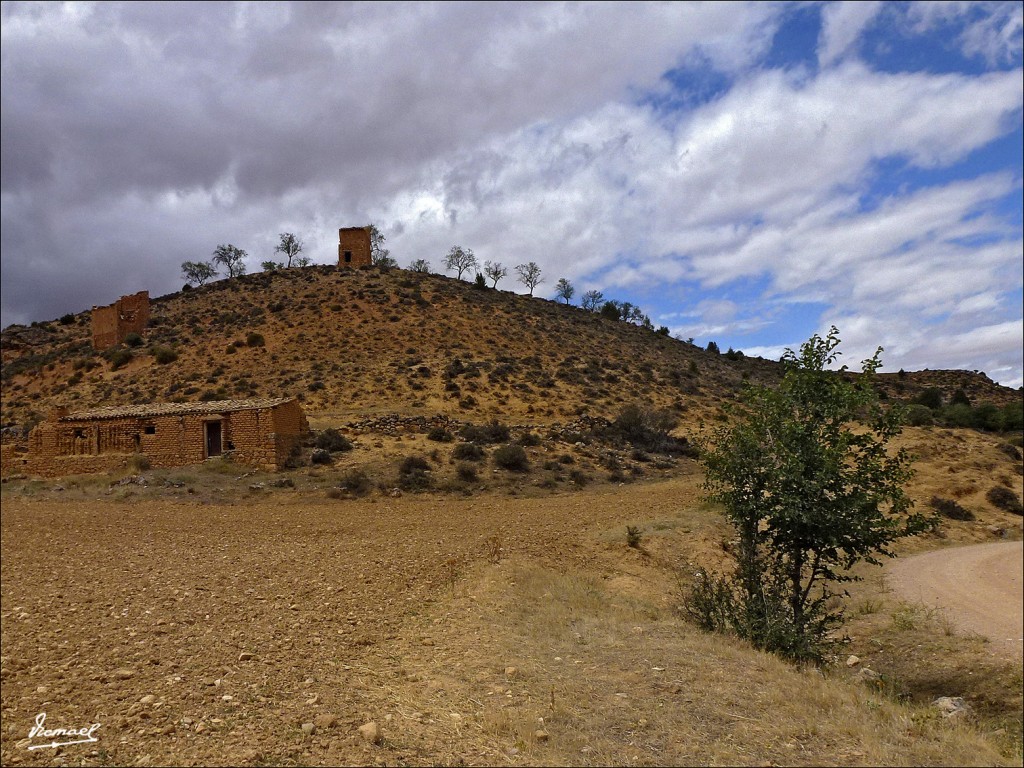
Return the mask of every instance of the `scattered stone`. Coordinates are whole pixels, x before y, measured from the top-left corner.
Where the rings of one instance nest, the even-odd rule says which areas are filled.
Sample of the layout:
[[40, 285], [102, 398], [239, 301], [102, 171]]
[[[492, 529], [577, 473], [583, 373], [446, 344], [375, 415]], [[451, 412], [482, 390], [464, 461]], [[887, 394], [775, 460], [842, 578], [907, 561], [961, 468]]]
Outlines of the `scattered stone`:
[[868, 667], [863, 667], [856, 673], [855, 677], [862, 682], [874, 682], [878, 680], [880, 675]]
[[333, 727], [336, 722], [336, 716], [326, 713], [322, 713], [315, 716], [313, 722], [317, 729], [325, 730]]
[[395, 488], [390, 491], [389, 496], [392, 498], [400, 498], [402, 495], [401, 489]]
[[381, 740], [381, 729], [375, 721], [370, 721], [359, 727], [358, 731], [361, 737], [372, 744], [379, 744]]
[[308, 722], [301, 725], [301, 730], [304, 736], [308, 737], [312, 736], [316, 729], [315, 723]]
[[534, 737], [538, 743], [543, 743], [548, 741], [549, 736], [548, 732], [542, 729], [539, 729], [534, 732]]
[[971, 709], [970, 705], [966, 703], [962, 697], [940, 697], [931, 703], [942, 713], [943, 717], [950, 719], [958, 719], [966, 717], [971, 713]]
[[1005, 528], [992, 524], [994, 525], [988, 525], [987, 529], [993, 536], [1002, 538], [1006, 536], [1006, 532]]
[[434, 643], [433, 639], [429, 638], [423, 638], [421, 642], [422, 645], [427, 646], [434, 646]]
[[47, 686], [41, 685], [36, 688], [36, 693], [41, 694], [45, 694], [48, 690]]
[[156, 696], [151, 694], [147, 694], [140, 698], [139, 703], [146, 705], [153, 704], [156, 700]]
[[239, 654], [238, 660], [241, 661], [239, 662], [252, 660], [254, 658], [254, 654], [250, 652], [243, 652]]
[[134, 676], [134, 672], [132, 670], [125, 668], [120, 668], [114, 671], [113, 676], [117, 679], [122, 680], [126, 680], [131, 678]]
[[504, 671], [505, 676], [508, 678], [514, 677], [518, 671], [515, 666], [507, 666]]
[[846, 661], [846, 666], [851, 667], [857, 666], [860, 662], [860, 658], [855, 655], [850, 655]]

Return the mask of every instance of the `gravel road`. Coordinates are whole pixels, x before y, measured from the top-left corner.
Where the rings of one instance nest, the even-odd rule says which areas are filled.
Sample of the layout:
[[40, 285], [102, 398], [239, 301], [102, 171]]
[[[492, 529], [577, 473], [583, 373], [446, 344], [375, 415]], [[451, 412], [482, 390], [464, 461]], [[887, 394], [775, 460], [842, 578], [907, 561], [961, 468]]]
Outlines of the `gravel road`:
[[976, 633], [989, 638], [993, 652], [1020, 657], [1024, 648], [1024, 541], [994, 543], [954, 548], [898, 559], [887, 566], [887, 584], [899, 595], [905, 599], [944, 609], [959, 631]]

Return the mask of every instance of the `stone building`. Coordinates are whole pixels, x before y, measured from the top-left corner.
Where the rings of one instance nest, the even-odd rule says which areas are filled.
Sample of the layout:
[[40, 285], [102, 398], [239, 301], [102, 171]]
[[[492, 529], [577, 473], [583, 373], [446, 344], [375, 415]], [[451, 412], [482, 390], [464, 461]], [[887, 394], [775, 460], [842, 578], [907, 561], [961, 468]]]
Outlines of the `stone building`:
[[215, 401], [195, 403], [169, 403], [119, 407], [107, 407], [72, 413], [62, 409], [53, 413], [30, 432], [28, 454], [23, 467], [4, 467], [7, 472], [21, 470], [33, 474], [52, 476], [108, 471], [125, 465], [134, 454], [146, 457], [152, 467], [184, 466], [227, 453], [237, 462], [271, 470], [283, 468], [293, 449], [308, 432], [308, 423], [298, 401], [288, 398]]
[[368, 266], [372, 264], [371, 251], [371, 242], [368, 228], [364, 227], [339, 228], [339, 266]]
[[111, 305], [104, 307], [93, 307], [91, 314], [92, 340], [94, 349], [101, 351], [123, 342], [130, 333], [144, 334], [150, 316], [149, 291], [142, 291], [135, 294], [123, 296]]

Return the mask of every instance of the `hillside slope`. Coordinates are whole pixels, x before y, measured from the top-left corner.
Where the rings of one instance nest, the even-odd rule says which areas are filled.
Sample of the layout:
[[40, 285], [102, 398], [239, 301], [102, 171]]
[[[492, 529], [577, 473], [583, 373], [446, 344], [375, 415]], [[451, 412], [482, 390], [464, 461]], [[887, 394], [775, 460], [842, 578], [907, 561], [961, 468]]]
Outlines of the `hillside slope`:
[[[324, 266], [249, 275], [154, 299], [149, 330], [141, 345], [115, 361], [91, 350], [88, 311], [31, 327], [13, 326], [3, 331], [3, 427], [30, 424], [53, 408], [249, 397], [299, 396], [310, 416], [325, 424], [385, 413], [443, 415], [479, 422], [496, 418], [516, 423], [561, 423], [582, 414], [610, 417], [635, 400], [676, 411], [687, 422], [711, 416], [749, 380], [771, 382], [780, 374], [777, 363], [754, 358], [731, 359], [647, 330], [574, 307], [499, 290], [478, 290], [468, 283], [437, 275], [374, 268], [346, 269]], [[924, 387], [963, 388], [974, 400], [1004, 403], [1020, 396], [976, 373], [931, 371], [881, 378], [890, 396], [909, 397]], [[178, 357], [161, 364], [153, 353], [168, 351]]]

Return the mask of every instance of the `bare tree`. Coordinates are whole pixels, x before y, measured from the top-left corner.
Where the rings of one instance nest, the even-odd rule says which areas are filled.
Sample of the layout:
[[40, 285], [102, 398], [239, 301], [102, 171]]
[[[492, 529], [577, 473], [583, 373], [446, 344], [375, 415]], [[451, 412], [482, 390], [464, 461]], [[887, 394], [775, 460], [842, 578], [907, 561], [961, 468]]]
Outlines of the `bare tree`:
[[445, 258], [445, 266], [446, 270], [455, 270], [457, 273], [457, 279], [461, 279], [463, 273], [468, 270], [477, 268], [477, 261], [471, 249], [464, 249], [460, 246], [453, 246]]
[[565, 300], [566, 304], [569, 304], [571, 299], [575, 292], [575, 289], [569, 280], [565, 278], [560, 278], [556, 285], [556, 295], [560, 298]]
[[244, 260], [248, 254], [244, 251], [230, 244], [222, 245], [217, 246], [214, 252], [213, 262], [222, 266], [227, 270], [229, 278], [244, 275], [246, 271]]
[[603, 302], [603, 292], [595, 290], [591, 290], [583, 294], [581, 301], [582, 308], [588, 311], [595, 312], [599, 311]]
[[185, 261], [181, 266], [183, 275], [187, 283], [194, 283], [200, 286], [217, 275], [216, 269], [208, 262], [197, 262]]
[[492, 280], [492, 287], [496, 288], [497, 282], [507, 275], [507, 270], [501, 263], [486, 261], [484, 267], [484, 273], [488, 279]]
[[286, 267], [291, 268], [293, 259], [303, 250], [303, 244], [293, 233], [280, 233], [280, 243], [275, 248], [275, 253], [281, 252], [286, 258]]
[[410, 265], [410, 270], [414, 272], [423, 273], [430, 273], [430, 263], [426, 260], [421, 258], [413, 261]]
[[533, 292], [537, 285], [543, 282], [541, 275], [541, 269], [536, 263], [532, 261], [526, 264], [516, 265], [515, 270], [519, 276], [518, 280], [530, 290], [530, 296], [533, 296]]
[[383, 247], [386, 241], [386, 237], [375, 224], [370, 224], [365, 227], [369, 232], [371, 245], [371, 262], [373, 265], [387, 268], [396, 268], [398, 265], [397, 261], [390, 256], [390, 250]]

